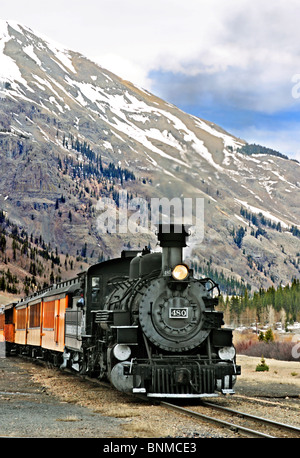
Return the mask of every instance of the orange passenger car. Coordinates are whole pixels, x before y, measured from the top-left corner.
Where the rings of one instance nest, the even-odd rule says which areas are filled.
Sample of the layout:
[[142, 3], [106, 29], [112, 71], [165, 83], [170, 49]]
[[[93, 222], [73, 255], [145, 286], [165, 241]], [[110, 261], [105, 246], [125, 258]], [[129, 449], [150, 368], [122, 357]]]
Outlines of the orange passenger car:
[[4, 312], [4, 308], [0, 308], [0, 357], [4, 357], [5, 355], [5, 340], [4, 329], [5, 317]]
[[65, 343], [65, 311], [68, 306], [68, 298], [67, 291], [53, 290], [43, 298], [43, 310], [41, 315], [42, 319], [41, 332], [41, 347], [48, 350], [63, 352]]
[[9, 304], [4, 307], [4, 317], [5, 315], [4, 324], [4, 333], [5, 339], [7, 343], [13, 343], [15, 338], [15, 332], [14, 315], [15, 311], [14, 310], [14, 306], [16, 303], [12, 302], [14, 303]]
[[4, 308], [0, 308], [0, 342], [4, 340], [5, 340], [4, 335], [4, 325], [5, 321]]
[[23, 346], [27, 344], [27, 303], [25, 302], [26, 303], [20, 302], [22, 303], [18, 304], [14, 307], [13, 315], [13, 319], [15, 326], [15, 330], [14, 343], [18, 344]]
[[65, 349], [65, 322], [66, 310], [71, 302], [70, 297], [78, 288], [78, 279], [73, 279], [48, 288], [25, 299], [18, 302], [12, 303], [0, 309], [0, 341], [6, 341], [6, 349], [8, 353], [19, 353], [34, 357], [47, 358], [57, 363]]

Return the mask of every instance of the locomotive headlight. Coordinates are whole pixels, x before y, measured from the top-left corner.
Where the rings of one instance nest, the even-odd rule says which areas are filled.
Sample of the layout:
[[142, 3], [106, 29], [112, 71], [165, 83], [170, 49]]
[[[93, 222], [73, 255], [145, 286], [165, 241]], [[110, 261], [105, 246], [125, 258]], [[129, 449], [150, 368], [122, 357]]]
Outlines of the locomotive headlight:
[[235, 353], [235, 349], [232, 345], [231, 347], [225, 347], [221, 348], [218, 352], [220, 359], [225, 360], [233, 360], [235, 356], [236, 352]]
[[179, 264], [173, 269], [172, 274], [173, 278], [177, 280], [182, 280], [186, 279], [189, 273], [187, 266], [183, 264]]

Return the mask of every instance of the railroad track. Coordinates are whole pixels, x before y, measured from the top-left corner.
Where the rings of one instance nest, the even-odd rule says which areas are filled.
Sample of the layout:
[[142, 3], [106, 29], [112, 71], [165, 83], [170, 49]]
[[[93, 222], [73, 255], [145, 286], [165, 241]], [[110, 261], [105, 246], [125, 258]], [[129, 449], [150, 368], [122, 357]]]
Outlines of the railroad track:
[[300, 438], [300, 428], [285, 424], [276, 422], [265, 418], [259, 417], [245, 413], [207, 402], [202, 402], [202, 405], [209, 409], [221, 411], [224, 414], [236, 417], [240, 420], [241, 418], [255, 423], [256, 427], [258, 425], [266, 427], [271, 430], [272, 434], [268, 434], [259, 430], [246, 427], [240, 424], [232, 423], [232, 421], [225, 420], [222, 418], [218, 418], [214, 416], [209, 416], [205, 414], [163, 401], [159, 404], [167, 408], [192, 417], [198, 419], [214, 424], [218, 426], [227, 428], [244, 436], [259, 438], [268, 438], [287, 437], [282, 435], [284, 430], [291, 437], [296, 437]]

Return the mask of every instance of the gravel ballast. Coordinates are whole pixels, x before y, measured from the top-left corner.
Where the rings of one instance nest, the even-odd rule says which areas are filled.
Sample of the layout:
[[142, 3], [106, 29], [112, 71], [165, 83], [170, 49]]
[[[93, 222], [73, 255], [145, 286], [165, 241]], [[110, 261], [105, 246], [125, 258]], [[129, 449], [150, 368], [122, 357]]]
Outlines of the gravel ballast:
[[[155, 404], [151, 404], [121, 393], [108, 386], [89, 379], [78, 378], [74, 375], [18, 358], [0, 358], [0, 411], [1, 437], [52, 438], [173, 438], [177, 437], [192, 438], [234, 438], [238, 436], [232, 431], [214, 427], [210, 425], [170, 411]], [[300, 372], [299, 363], [278, 362], [268, 361], [270, 368], [269, 373], [255, 372], [257, 358], [242, 356], [237, 359], [242, 366], [242, 374], [236, 385], [236, 395], [229, 397], [222, 397], [212, 400], [223, 405], [275, 420], [300, 426], [299, 418], [300, 400]], [[259, 401], [252, 399], [259, 395]]]

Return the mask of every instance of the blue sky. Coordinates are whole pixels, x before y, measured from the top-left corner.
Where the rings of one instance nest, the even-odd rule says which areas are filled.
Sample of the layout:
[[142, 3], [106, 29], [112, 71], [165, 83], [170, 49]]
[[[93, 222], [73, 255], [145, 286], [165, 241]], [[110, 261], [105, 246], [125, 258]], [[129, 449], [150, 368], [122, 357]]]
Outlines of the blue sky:
[[230, 132], [248, 141], [263, 144], [300, 160], [300, 2], [296, 0], [167, 0], [55, 0], [42, 3], [36, 0], [16, 0], [2, 3], [0, 10], [0, 19], [10, 19], [24, 24], [73, 50], [78, 51], [119, 75], [148, 90], [188, 112], [218, 124]]
[[[300, 99], [294, 99], [292, 95], [293, 86], [298, 94], [298, 90], [292, 82], [288, 82], [285, 89], [281, 89], [281, 94], [286, 94], [287, 104], [271, 110], [266, 96], [265, 105], [252, 107], [243, 101], [251, 98], [252, 102], [260, 99], [260, 95], [254, 92], [250, 94], [240, 90], [234, 96], [228, 88], [221, 94], [216, 89], [215, 81], [206, 81], [205, 91], [198, 89], [203, 83], [202, 76], [190, 77], [185, 75], [159, 71], [154, 71], [148, 75], [153, 79], [153, 91], [179, 107], [184, 111], [207, 120], [214, 122], [235, 135], [251, 143], [257, 143], [269, 147], [300, 160]], [[299, 86], [299, 97], [300, 95], [300, 84]]]

